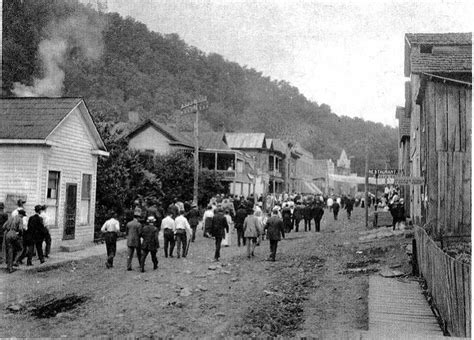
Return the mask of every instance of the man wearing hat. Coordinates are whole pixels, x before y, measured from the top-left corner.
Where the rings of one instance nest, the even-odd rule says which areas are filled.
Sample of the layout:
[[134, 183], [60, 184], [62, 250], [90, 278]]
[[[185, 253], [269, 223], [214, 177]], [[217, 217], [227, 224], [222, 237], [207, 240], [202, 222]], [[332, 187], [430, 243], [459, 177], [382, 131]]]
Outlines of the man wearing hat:
[[190, 225], [188, 221], [184, 215], [184, 210], [180, 210], [178, 215], [175, 220], [175, 236], [177, 251], [177, 258], [180, 258], [181, 256], [186, 257], [188, 235], [191, 236], [192, 232]]
[[42, 206], [37, 204], [34, 208], [35, 214], [28, 219], [27, 229], [23, 235], [27, 250], [26, 254], [27, 258], [27, 266], [32, 266], [32, 259], [35, 247], [41, 264], [45, 262], [42, 249], [42, 245], [45, 235], [45, 229], [42, 217], [40, 215]]
[[18, 266], [19, 262], [19, 259], [22, 254], [23, 247], [22, 246], [22, 234], [23, 230], [21, 225], [22, 221], [21, 222], [22, 216], [21, 216], [23, 212], [18, 215], [15, 217], [11, 217], [1, 226], [5, 233], [5, 247], [7, 268], [9, 273], [11, 273], [14, 271], [13, 266]]
[[153, 264], [153, 268], [155, 271], [158, 267], [157, 250], [159, 248], [158, 235], [158, 229], [155, 225], [156, 220], [154, 216], [149, 216], [146, 221], [146, 225], [143, 228], [141, 232], [141, 237], [143, 241], [141, 251], [142, 251], [141, 260], [141, 272], [145, 272], [145, 261], [148, 254], [150, 252]]
[[101, 231], [104, 235], [106, 247], [107, 254], [107, 258], [106, 267], [109, 268], [113, 267], [113, 261], [116, 254], [116, 245], [118, 233], [120, 232], [120, 224], [117, 218], [117, 213], [112, 211], [110, 218], [102, 225]]
[[48, 216], [47, 218], [46, 209], [47, 209], [46, 205], [42, 205], [41, 207], [41, 211], [40, 216], [42, 217], [43, 221], [45, 234], [44, 236], [45, 248], [44, 257], [48, 259], [49, 255], [51, 248], [51, 235], [49, 229]]
[[244, 245], [245, 247], [246, 243], [244, 236], [243, 229], [243, 227], [244, 221], [248, 214], [246, 209], [245, 209], [244, 205], [241, 204], [238, 208], [236, 212], [235, 220], [234, 221], [234, 228], [236, 229], [237, 233], [237, 244], [239, 248], [242, 240], [243, 247]]
[[18, 199], [17, 202], [17, 207], [16, 209], [12, 211], [11, 216], [14, 217], [18, 215], [20, 210], [24, 210], [24, 203], [26, 203], [27, 202], [22, 199]]
[[196, 230], [200, 220], [200, 214], [196, 204], [194, 202], [191, 206], [191, 210], [188, 213], [187, 218], [189, 222], [190, 226], [192, 230], [191, 242], [195, 241]]
[[212, 219], [211, 229], [211, 233], [215, 240], [215, 251], [214, 260], [219, 261], [220, 256], [220, 252], [222, 240], [225, 236], [225, 233], [230, 231], [228, 223], [226, 217], [224, 216], [222, 208], [217, 208], [215, 214]]
[[128, 222], [126, 226], [127, 240], [128, 253], [127, 266], [127, 270], [130, 271], [132, 270], [132, 261], [134, 253], [136, 250], [137, 257], [140, 265], [141, 259], [141, 250], [140, 237], [142, 226], [138, 219], [141, 217], [141, 212], [134, 211], [134, 217], [132, 221]]
[[282, 219], [278, 217], [278, 209], [272, 209], [272, 215], [267, 221], [264, 228], [267, 232], [267, 237], [270, 243], [270, 255], [267, 260], [271, 261], [275, 261], [278, 242], [283, 238], [285, 237], [284, 225]]
[[[163, 230], [164, 246], [164, 252], [166, 259], [168, 256], [173, 257], [173, 252], [175, 245], [174, 233], [176, 228], [175, 220], [173, 218], [173, 212], [169, 209], [166, 214], [166, 217], [162, 220], [161, 227], [162, 232]], [[169, 249], [169, 254], [168, 251], [168, 247]]]

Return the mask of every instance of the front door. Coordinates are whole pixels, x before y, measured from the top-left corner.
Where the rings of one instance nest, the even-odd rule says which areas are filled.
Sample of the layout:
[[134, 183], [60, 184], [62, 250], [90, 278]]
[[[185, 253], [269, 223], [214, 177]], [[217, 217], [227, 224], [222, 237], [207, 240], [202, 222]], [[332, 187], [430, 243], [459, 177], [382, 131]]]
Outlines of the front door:
[[66, 183], [66, 198], [65, 219], [65, 223], [64, 227], [63, 240], [70, 240], [75, 238], [76, 213], [77, 201], [77, 184]]

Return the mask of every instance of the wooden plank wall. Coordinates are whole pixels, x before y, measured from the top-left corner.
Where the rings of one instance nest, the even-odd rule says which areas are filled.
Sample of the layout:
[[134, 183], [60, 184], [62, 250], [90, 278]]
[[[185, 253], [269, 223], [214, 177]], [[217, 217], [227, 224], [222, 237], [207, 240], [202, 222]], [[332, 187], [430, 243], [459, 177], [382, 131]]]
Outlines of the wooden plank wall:
[[452, 336], [465, 337], [471, 337], [471, 268], [470, 264], [459, 261], [444, 253], [429, 236], [424, 229], [415, 226], [415, 236], [417, 248], [417, 260], [421, 274], [426, 280], [429, 292], [432, 296], [434, 302], [441, 316], [445, 322], [448, 331]]
[[422, 140], [422, 154], [425, 155], [426, 173], [425, 172], [428, 198], [427, 222], [436, 221], [437, 231], [447, 235], [470, 235], [471, 231], [471, 157], [472, 143], [471, 139], [472, 107], [472, 90], [462, 85], [432, 81], [428, 81], [426, 87], [422, 108], [423, 107], [425, 136]]

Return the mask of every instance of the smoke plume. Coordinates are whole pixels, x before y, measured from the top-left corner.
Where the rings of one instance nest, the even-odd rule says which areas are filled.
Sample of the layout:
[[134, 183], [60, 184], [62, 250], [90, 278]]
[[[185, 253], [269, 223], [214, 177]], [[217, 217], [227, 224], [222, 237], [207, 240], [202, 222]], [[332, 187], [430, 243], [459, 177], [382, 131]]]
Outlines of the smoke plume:
[[46, 28], [44, 33], [47, 38], [39, 43], [38, 50], [38, 57], [41, 64], [42, 78], [33, 78], [33, 85], [29, 86], [16, 82], [12, 91], [17, 97], [35, 97], [39, 96], [58, 97], [62, 95], [64, 84], [65, 75], [64, 68], [68, 53], [73, 50], [84, 58], [91, 61], [97, 60], [101, 57], [104, 48], [103, 44], [102, 33], [105, 27], [105, 20], [98, 15], [89, 15], [82, 14], [70, 17], [64, 20], [51, 22]]

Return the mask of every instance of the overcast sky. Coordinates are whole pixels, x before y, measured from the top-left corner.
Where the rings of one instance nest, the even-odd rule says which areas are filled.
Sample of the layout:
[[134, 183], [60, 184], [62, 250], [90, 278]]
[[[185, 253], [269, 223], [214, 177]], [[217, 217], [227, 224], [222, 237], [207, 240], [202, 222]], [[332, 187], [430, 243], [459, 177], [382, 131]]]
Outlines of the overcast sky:
[[383, 123], [396, 126], [395, 105], [404, 105], [404, 83], [403, 66], [405, 33], [432, 32], [471, 32], [474, 14], [472, 1], [435, 0], [427, 1], [339, 1], [269, 0], [265, 1], [247, 0], [232, 1], [218, 0], [209, 1], [147, 0], [108, 0], [108, 10], [132, 17], [146, 24], [150, 30], [165, 34], [176, 33], [187, 43], [207, 53], [212, 52], [223, 55], [226, 59], [253, 68], [274, 79], [285, 80], [296, 86], [309, 100], [330, 105], [334, 113]]

